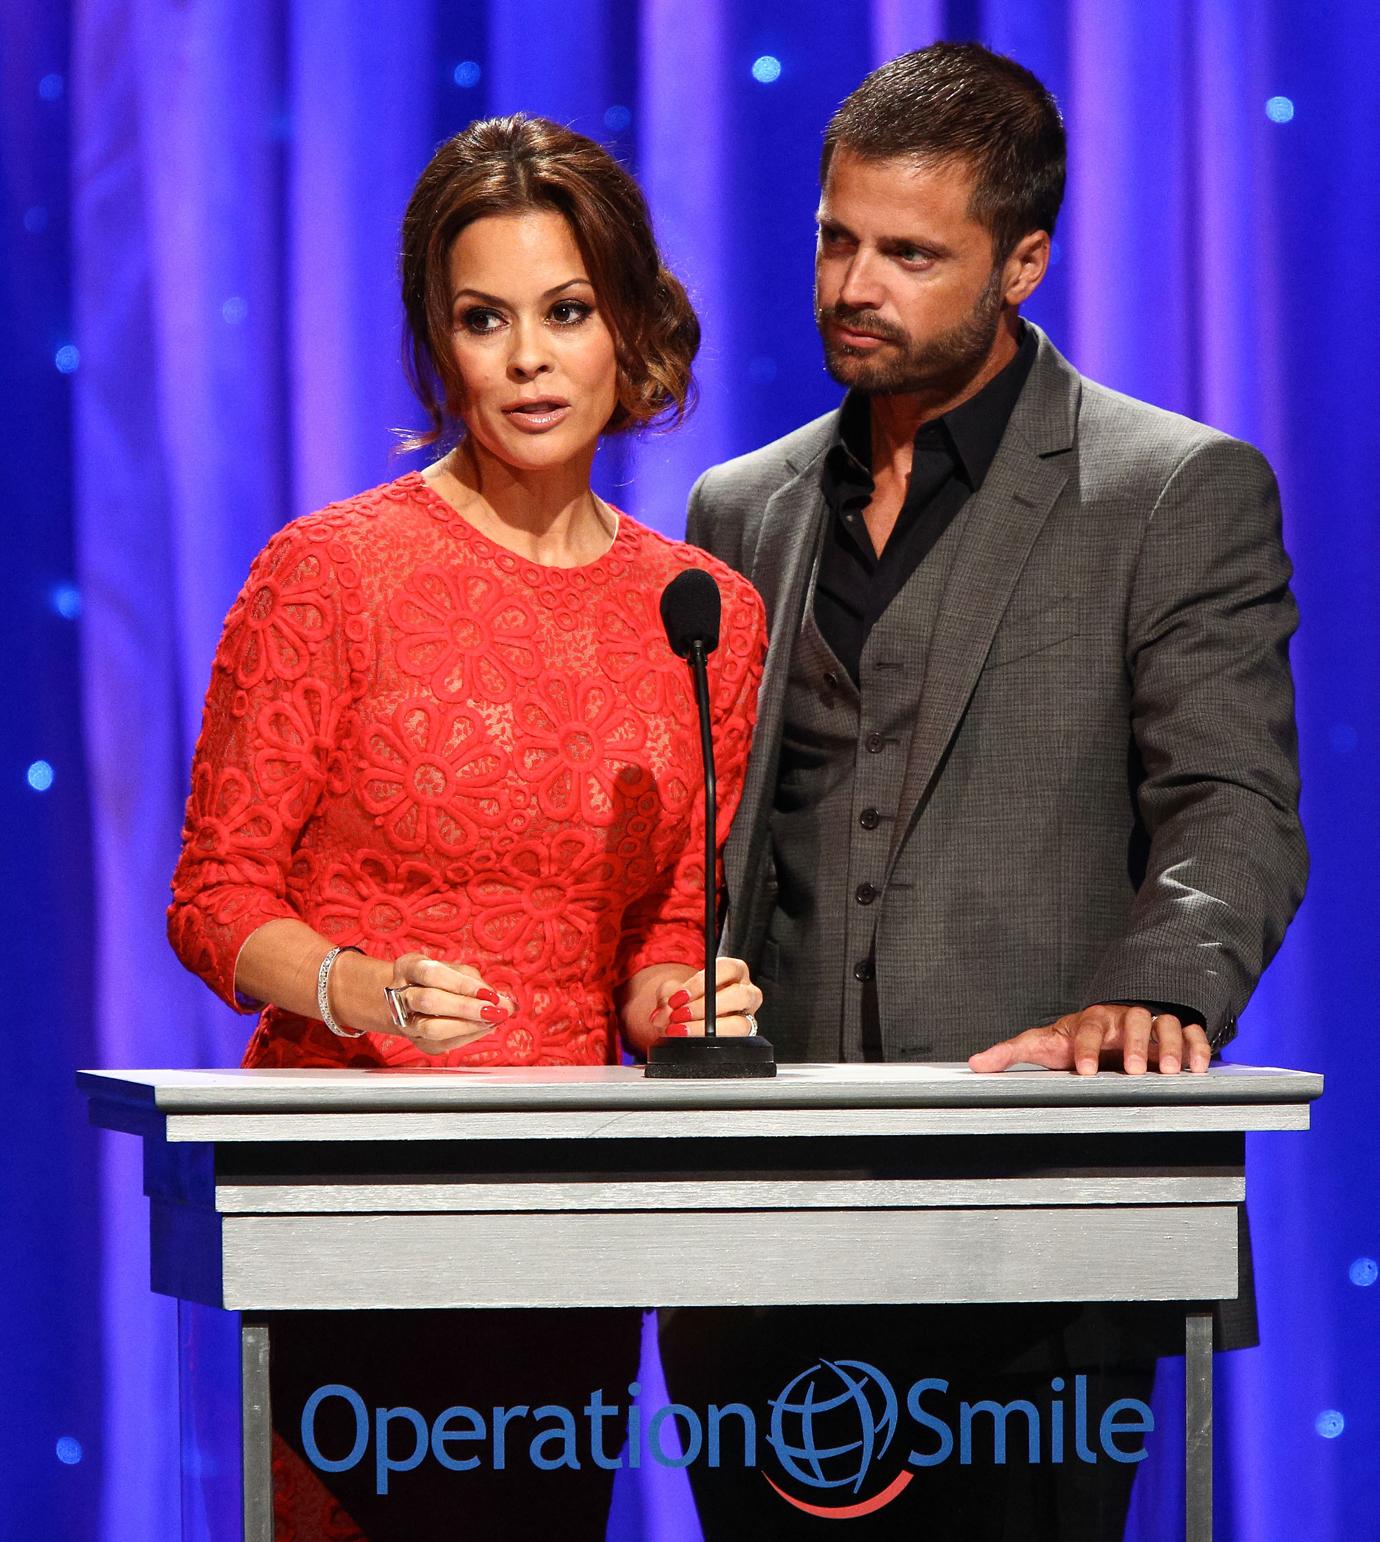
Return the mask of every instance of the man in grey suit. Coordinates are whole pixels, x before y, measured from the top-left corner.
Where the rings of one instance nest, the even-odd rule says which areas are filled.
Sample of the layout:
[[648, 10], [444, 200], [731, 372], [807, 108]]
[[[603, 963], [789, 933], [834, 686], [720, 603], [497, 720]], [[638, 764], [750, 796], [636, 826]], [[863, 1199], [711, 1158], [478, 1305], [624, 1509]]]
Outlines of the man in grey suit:
[[[829, 371], [848, 392], [839, 410], [701, 477], [690, 499], [688, 536], [753, 580], [767, 603], [771, 640], [747, 785], [728, 848], [727, 951], [745, 958], [766, 998], [759, 1016], [783, 1060], [941, 1060], [995, 1073], [1018, 1061], [1079, 1072], [1200, 1073], [1224, 1043], [1299, 904], [1306, 875], [1287, 645], [1296, 623], [1273, 474], [1251, 446], [1086, 381], [1019, 312], [1044, 275], [1064, 183], [1064, 133], [1053, 99], [1027, 70], [974, 45], [939, 45], [896, 59], [867, 78], [830, 121], [822, 158], [815, 306]], [[1097, 1511], [991, 1535], [1113, 1536], [1105, 1494]], [[1248, 1288], [1235, 1341], [1252, 1333]]]
[[825, 139], [815, 305], [830, 373], [850, 392], [840, 410], [702, 476], [691, 495], [687, 536], [752, 579], [766, 601], [772, 637], [752, 762], [728, 853], [728, 951], [747, 959], [767, 998], [759, 1015], [783, 1059], [953, 1060], [982, 1052], [974, 1068], [997, 1071], [1018, 1058], [1049, 1066], [1201, 1071], [1225, 1041], [1301, 899], [1305, 870], [1287, 642], [1296, 624], [1274, 478], [1258, 451], [1201, 425], [1116, 394], [1084, 379], [1018, 311], [1043, 279], [1063, 181], [1063, 135], [1052, 101], [1024, 70], [975, 48], [941, 44], [881, 68], [840, 108]]

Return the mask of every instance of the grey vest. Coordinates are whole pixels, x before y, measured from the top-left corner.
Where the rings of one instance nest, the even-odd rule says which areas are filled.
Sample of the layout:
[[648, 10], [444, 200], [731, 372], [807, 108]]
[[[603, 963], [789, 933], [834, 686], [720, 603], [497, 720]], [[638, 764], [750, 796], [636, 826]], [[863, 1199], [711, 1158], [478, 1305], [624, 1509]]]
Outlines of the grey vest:
[[775, 892], [758, 971], [766, 997], [761, 1021], [783, 1060], [834, 1061], [880, 1059], [873, 938], [884, 905], [905, 904], [912, 883], [885, 879], [904, 770], [922, 694], [927, 648], [954, 553], [961, 539], [966, 504], [872, 629], [861, 655], [859, 688], [834, 656], [814, 621], [813, 576], [791, 662], [785, 699], [780, 765], [769, 823]]

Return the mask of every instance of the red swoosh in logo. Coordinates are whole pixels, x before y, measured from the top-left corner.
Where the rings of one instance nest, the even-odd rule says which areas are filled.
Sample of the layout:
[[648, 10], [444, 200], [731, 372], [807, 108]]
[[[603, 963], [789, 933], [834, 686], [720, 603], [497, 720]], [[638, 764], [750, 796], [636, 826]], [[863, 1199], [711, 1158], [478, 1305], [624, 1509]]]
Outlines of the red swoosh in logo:
[[891, 1484], [870, 1499], [846, 1506], [833, 1507], [810, 1504], [790, 1494], [778, 1486], [767, 1473], [762, 1473], [765, 1479], [777, 1494], [799, 1510], [822, 1519], [841, 1520], [861, 1517], [877, 1511], [893, 1500], [908, 1486], [914, 1475], [914, 1470], [907, 1468], [901, 1470]]

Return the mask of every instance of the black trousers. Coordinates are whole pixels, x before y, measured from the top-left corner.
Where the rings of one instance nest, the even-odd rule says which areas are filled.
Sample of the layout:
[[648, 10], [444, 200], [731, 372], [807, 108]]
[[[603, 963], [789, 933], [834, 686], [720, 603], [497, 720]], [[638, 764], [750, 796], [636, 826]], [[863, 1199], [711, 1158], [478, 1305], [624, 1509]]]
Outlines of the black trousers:
[[[671, 1400], [698, 1409], [738, 1402], [754, 1408], [759, 1435], [756, 1466], [726, 1460], [716, 1469], [697, 1461], [688, 1470], [706, 1542], [733, 1542], [745, 1538], [838, 1538], [843, 1517], [847, 1538], [953, 1542], [1114, 1542], [1123, 1535], [1137, 1463], [1113, 1460], [1100, 1445], [1100, 1417], [1120, 1398], [1149, 1404], [1155, 1369], [1154, 1357], [1128, 1358], [1122, 1345], [1106, 1360], [1074, 1366], [1064, 1353], [1066, 1331], [1079, 1315], [1077, 1308], [999, 1307], [688, 1309], [662, 1313], [661, 1350]], [[1005, 1461], [996, 1460], [997, 1416], [992, 1408], [971, 1413], [967, 1462], [961, 1461], [963, 1417], [958, 1404], [1028, 1404], [1039, 1420], [1039, 1460], [1029, 1461], [1030, 1418], [1020, 1406], [1004, 1413]], [[861, 1404], [871, 1402], [861, 1437], [872, 1441], [871, 1467], [854, 1482]], [[1125, 1455], [1142, 1447], [1155, 1457], [1154, 1435], [1113, 1434], [1113, 1448]], [[930, 1422], [917, 1422], [906, 1405], [908, 1390], [922, 1377], [949, 1384], [921, 1391], [918, 1405]], [[908, 1459], [912, 1450], [933, 1458], [944, 1448], [938, 1424], [949, 1429], [954, 1446], [946, 1459], [925, 1467]], [[770, 1441], [773, 1398], [785, 1405], [775, 1427], [789, 1453], [783, 1462]], [[891, 1387], [897, 1413], [888, 1438], [885, 1399], [873, 1370]], [[827, 1518], [797, 1507], [782, 1493], [824, 1512], [852, 1506], [854, 1514]], [[1138, 1414], [1126, 1408], [1117, 1422], [1133, 1426]], [[1062, 1460], [1051, 1460], [1057, 1424]], [[894, 1497], [867, 1510], [894, 1485]]]

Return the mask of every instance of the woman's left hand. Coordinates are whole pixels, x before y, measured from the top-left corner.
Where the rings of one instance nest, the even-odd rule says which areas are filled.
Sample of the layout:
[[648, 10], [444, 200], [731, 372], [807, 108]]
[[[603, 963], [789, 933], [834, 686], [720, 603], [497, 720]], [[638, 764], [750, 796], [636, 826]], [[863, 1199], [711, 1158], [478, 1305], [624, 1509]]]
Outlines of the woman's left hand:
[[[717, 1033], [727, 1036], [743, 1036], [755, 1031], [755, 1021], [749, 1021], [762, 1005], [763, 993], [751, 980], [747, 964], [739, 959], [720, 957], [717, 961], [715, 1007]], [[703, 1036], [705, 1029], [705, 973], [702, 969], [679, 983], [669, 979], [660, 983], [650, 1021], [653, 1028], [670, 1037]]]

